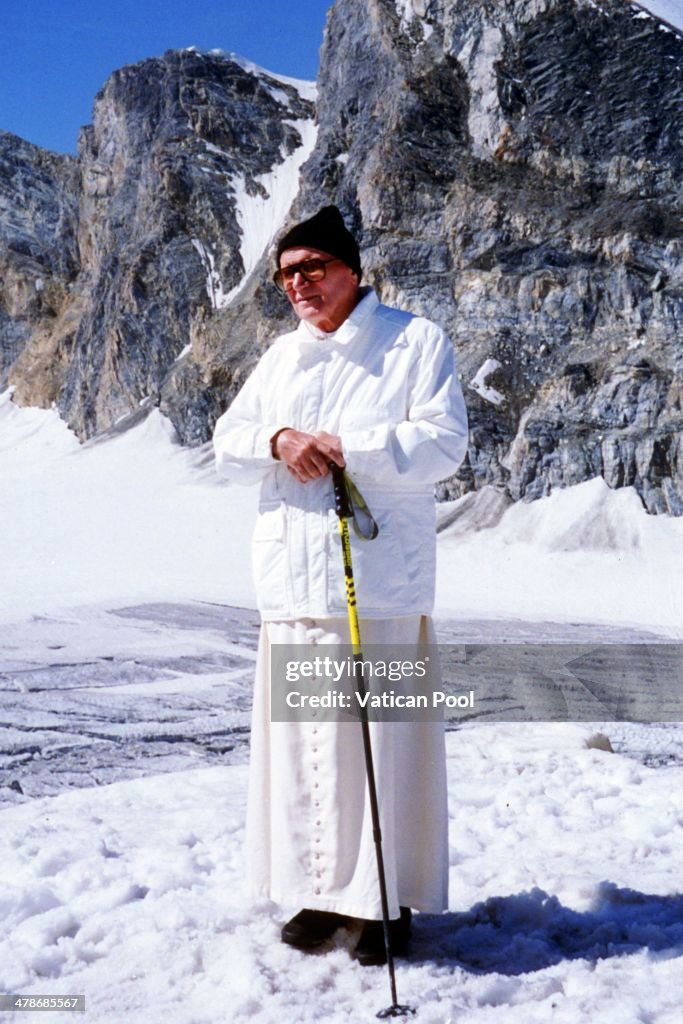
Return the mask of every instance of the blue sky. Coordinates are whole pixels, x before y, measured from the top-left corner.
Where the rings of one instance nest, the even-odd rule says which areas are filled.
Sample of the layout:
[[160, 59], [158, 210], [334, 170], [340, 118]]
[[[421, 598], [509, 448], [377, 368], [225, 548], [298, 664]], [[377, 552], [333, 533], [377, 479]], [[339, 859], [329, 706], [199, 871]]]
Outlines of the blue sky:
[[0, 130], [10, 131], [36, 144], [60, 152], [75, 152], [79, 127], [90, 122], [94, 97], [114, 69], [172, 49], [195, 45], [202, 49], [219, 48], [237, 53], [273, 71], [293, 77], [315, 79], [326, 14], [333, 0], [130, 0], [60, 0], [5, 0], [2, 6], [0, 33]]

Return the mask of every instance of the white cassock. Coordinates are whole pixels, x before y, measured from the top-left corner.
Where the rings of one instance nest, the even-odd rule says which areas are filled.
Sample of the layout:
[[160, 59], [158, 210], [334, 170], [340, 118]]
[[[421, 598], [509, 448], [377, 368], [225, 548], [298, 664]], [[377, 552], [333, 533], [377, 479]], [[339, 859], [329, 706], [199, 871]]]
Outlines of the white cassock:
[[[253, 896], [270, 898], [283, 906], [331, 911], [353, 917], [379, 919], [382, 914], [360, 721], [271, 722], [270, 693], [270, 644], [349, 644], [348, 623], [343, 619], [264, 622], [261, 632], [252, 723], [246, 849], [249, 888]], [[400, 905], [427, 912], [439, 912], [447, 907], [448, 864], [447, 799], [443, 722], [432, 721], [383, 722], [370, 723], [390, 917], [398, 917]], [[416, 660], [436, 654], [432, 626], [428, 616], [414, 616], [385, 620], [374, 619], [361, 622], [363, 644], [399, 645], [404, 658], [412, 645]]]

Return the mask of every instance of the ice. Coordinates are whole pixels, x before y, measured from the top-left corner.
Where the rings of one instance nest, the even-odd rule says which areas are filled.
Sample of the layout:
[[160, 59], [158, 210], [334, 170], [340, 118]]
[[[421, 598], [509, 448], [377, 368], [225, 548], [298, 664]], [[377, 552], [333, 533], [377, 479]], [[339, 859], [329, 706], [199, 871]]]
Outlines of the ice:
[[72, 609], [69, 615], [35, 617], [27, 622], [4, 627], [0, 655], [0, 767], [4, 784], [0, 789], [0, 805], [80, 787], [222, 761], [243, 762], [246, 758], [258, 619], [254, 612], [214, 605], [164, 603], [103, 610], [91, 608]]

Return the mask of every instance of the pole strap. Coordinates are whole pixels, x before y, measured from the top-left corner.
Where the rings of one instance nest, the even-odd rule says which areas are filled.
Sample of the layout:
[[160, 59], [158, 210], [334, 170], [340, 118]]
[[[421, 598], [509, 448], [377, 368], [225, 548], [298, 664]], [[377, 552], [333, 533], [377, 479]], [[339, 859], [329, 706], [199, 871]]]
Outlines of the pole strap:
[[361, 540], [374, 540], [379, 532], [379, 527], [359, 489], [345, 470], [333, 463], [329, 463], [332, 477], [335, 501], [335, 509], [338, 517], [352, 520], [355, 534]]

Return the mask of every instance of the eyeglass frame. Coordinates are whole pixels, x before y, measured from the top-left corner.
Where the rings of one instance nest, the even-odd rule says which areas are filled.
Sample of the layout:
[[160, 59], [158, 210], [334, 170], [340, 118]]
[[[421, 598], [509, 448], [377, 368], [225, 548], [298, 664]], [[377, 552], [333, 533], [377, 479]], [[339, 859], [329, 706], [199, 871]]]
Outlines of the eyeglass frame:
[[[286, 267], [282, 268], [275, 272], [272, 279], [275, 286], [281, 294], [286, 295], [290, 288], [284, 282], [284, 274], [291, 275], [290, 287], [296, 273], [300, 273], [306, 281], [313, 283], [324, 279], [327, 273], [326, 268], [327, 264], [340, 260], [340, 257], [331, 257], [327, 259], [323, 259], [319, 257], [309, 257], [304, 260]], [[320, 269], [322, 269], [320, 276], [311, 277], [304, 269], [306, 265], [311, 263], [320, 264]]]

